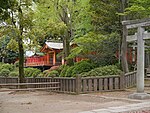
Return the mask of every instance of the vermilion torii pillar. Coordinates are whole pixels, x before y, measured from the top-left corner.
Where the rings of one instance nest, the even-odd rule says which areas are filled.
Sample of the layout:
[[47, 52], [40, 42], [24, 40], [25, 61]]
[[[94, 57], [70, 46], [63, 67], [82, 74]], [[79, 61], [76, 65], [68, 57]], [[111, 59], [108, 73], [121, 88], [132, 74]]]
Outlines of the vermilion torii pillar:
[[[136, 76], [137, 82], [137, 92], [130, 95], [129, 94], [129, 98], [138, 99], [146, 99], [150, 98], [150, 95], [149, 95], [145, 93], [144, 92], [144, 54], [145, 56], [144, 51], [144, 40], [146, 39], [150, 39], [150, 35], [149, 33], [145, 33], [144, 27], [146, 26], [150, 26], [150, 19], [145, 19], [141, 20], [133, 20], [123, 21], [122, 23], [126, 28], [126, 30], [124, 32], [128, 30], [129, 29], [134, 28], [138, 28], [138, 30], [137, 34], [136, 34], [132, 36], [126, 36], [126, 40], [129, 42], [130, 41], [136, 41], [137, 39], [137, 78]], [[125, 34], [127, 34], [126, 32]]]

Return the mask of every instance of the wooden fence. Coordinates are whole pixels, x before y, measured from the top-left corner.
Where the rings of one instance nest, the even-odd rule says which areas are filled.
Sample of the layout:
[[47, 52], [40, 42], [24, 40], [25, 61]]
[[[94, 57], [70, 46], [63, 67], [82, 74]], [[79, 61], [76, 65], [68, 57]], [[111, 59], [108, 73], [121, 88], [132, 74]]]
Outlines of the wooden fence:
[[125, 88], [127, 88], [134, 87], [136, 84], [136, 74], [137, 72], [135, 70], [134, 72], [130, 72], [125, 74], [124, 76], [125, 78], [124, 77], [124, 82]]
[[[26, 83], [29, 83], [29, 84], [27, 84], [27, 88], [39, 88], [50, 87], [52, 86], [48, 83], [51, 82], [55, 82], [59, 83], [59, 88], [55, 89], [55, 91], [59, 92], [68, 93], [77, 93], [75, 94], [85, 93], [94, 92], [109, 91], [124, 90], [124, 88], [127, 88], [135, 86], [136, 82], [136, 72], [132, 72], [130, 73], [129, 73], [118, 76], [116, 75], [114, 76], [110, 75], [112, 76], [94, 77], [83, 77], [77, 76], [72, 78], [68, 77], [48, 77], [42, 78], [44, 77], [32, 78], [26, 78]], [[6, 77], [0, 77], [0, 84], [18, 83], [18, 78], [10, 77], [4, 78]], [[42, 84], [31, 84], [32, 83], [44, 83]], [[16, 88], [16, 86], [11, 86], [11, 88]], [[53, 84], [53, 87], [56, 87], [55, 84]], [[47, 83], [49, 84], [44, 84]]]

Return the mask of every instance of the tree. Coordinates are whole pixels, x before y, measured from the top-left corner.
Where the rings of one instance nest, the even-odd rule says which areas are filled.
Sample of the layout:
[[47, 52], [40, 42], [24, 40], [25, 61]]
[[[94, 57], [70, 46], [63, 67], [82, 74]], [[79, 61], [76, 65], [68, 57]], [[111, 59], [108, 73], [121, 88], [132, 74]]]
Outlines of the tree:
[[[127, 35], [127, 30], [125, 26], [122, 26], [122, 37], [121, 52], [121, 61], [123, 72], [127, 73], [128, 71], [129, 73], [127, 58], [126, 59], [127, 47], [126, 37]], [[120, 0], [120, 5], [121, 3], [120, 7], [122, 13], [123, 12], [126, 10], [124, 9], [128, 7], [127, 6], [128, 0]], [[124, 21], [127, 20], [127, 19], [126, 15], [122, 15], [124, 16], [121, 16], [120, 21]]]
[[12, 49], [8, 49], [10, 48], [9, 45], [10, 44], [14, 47], [10, 47], [14, 49], [16, 48], [16, 44], [13, 42], [9, 40], [11, 40], [10, 37], [6, 36], [2, 36], [4, 37], [1, 37], [0, 44], [0, 56], [1, 60], [0, 61], [5, 62], [12, 63], [16, 62], [15, 61], [18, 57], [18, 53], [14, 51]]
[[128, 19], [133, 19], [131, 20], [137, 19], [148, 18], [150, 14], [150, 1], [148, 0], [129, 0], [128, 7], [127, 6], [124, 12], [125, 13], [123, 14], [128, 16]]
[[[1, 3], [3, 3], [0, 7], [1, 7], [0, 10], [1, 8], [0, 12], [2, 16], [1, 17], [1, 21], [5, 21], [6, 25], [5, 27], [2, 27], [3, 31], [6, 31], [2, 34], [6, 34], [16, 41], [18, 45], [19, 57], [19, 82], [23, 82], [25, 81], [24, 76], [24, 56], [23, 39], [26, 38], [27, 35], [31, 28], [32, 24], [32, 17], [33, 13], [32, 5], [33, 1], [31, 0], [2, 0]], [[7, 15], [7, 18], [4, 16]], [[3, 5], [4, 3], [4, 7]]]
[[82, 37], [78, 38], [76, 38], [74, 42], [78, 45], [77, 47], [73, 48], [69, 57], [73, 58], [77, 57], [90, 59], [92, 61], [99, 66], [103, 66], [115, 64], [117, 62], [116, 53], [116, 52], [118, 48], [118, 42], [120, 37], [117, 33], [113, 33], [109, 35], [105, 35], [97, 34], [93, 32], [90, 32], [88, 33]]
[[[35, 32], [39, 32], [38, 33], [43, 29], [42, 31], [44, 35], [43, 37], [45, 37], [48, 39], [50, 38], [61, 39], [63, 43], [64, 52], [64, 56], [65, 58], [69, 56], [70, 52], [70, 43], [73, 39], [74, 37], [78, 37], [81, 35], [87, 34], [86, 33], [86, 31], [89, 31], [91, 26], [90, 22], [90, 18], [85, 18], [88, 17], [85, 11], [87, 7], [87, 9], [88, 9], [87, 5], [89, 0], [82, 1], [80, 0], [41, 0], [37, 6], [37, 12], [35, 18], [37, 19], [35, 20], [37, 28], [35, 31]], [[68, 65], [72, 65], [72, 59], [66, 59]], [[83, 23], [83, 24], [80, 23], [84, 22]]]
[[118, 17], [117, 13], [119, 10], [119, 1], [117, 0], [90, 0], [90, 9], [92, 13], [91, 14], [91, 24], [93, 25], [94, 29], [94, 31], [102, 34], [109, 34], [113, 32], [119, 32], [120, 30], [119, 19], [119, 15]]

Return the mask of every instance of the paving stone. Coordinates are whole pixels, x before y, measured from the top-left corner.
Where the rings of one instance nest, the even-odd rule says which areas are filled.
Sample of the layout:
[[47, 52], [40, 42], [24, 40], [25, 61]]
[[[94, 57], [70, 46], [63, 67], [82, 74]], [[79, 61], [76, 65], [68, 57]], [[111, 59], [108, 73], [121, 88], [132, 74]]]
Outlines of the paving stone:
[[97, 109], [95, 110], [91, 110], [95, 113], [109, 113], [111, 112], [106, 109]]
[[85, 111], [83, 112], [78, 112], [81, 113], [95, 113], [91, 111]]
[[88, 112], [79, 112], [82, 113], [114, 113], [129, 112], [134, 111], [142, 109], [146, 107], [150, 107], [150, 102], [145, 102], [141, 103], [133, 104], [123, 106], [115, 107], [109, 107], [104, 109], [100, 109], [92, 110]]
[[109, 111], [101, 111], [99, 112], [94, 112], [97, 113], [113, 113]]

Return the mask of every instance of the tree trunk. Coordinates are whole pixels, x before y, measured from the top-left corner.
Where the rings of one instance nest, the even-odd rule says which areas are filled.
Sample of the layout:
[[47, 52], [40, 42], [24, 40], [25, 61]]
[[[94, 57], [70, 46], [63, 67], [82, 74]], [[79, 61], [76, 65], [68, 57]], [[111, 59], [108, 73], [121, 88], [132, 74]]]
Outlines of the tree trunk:
[[[64, 41], [65, 43], [65, 57], [68, 57], [70, 53], [70, 38], [69, 33], [67, 33]], [[70, 66], [73, 65], [73, 59], [70, 59], [70, 58], [66, 60], [66, 64]]]
[[21, 37], [18, 37], [18, 41], [19, 51], [19, 83], [21, 83], [25, 82], [24, 71], [24, 55], [23, 42]]
[[[65, 58], [69, 56], [70, 52], [70, 40], [72, 36], [71, 37], [72, 33], [72, 28], [70, 27], [70, 23], [71, 21], [69, 17], [68, 16], [67, 10], [68, 10], [67, 6], [64, 6], [62, 12], [63, 10], [62, 21], [67, 25], [68, 29], [69, 30], [67, 30], [65, 35], [63, 39], [64, 39], [63, 42], [64, 52], [64, 56]], [[66, 64], [70, 66], [73, 65], [73, 59], [66, 59]]]
[[18, 39], [19, 53], [19, 83], [21, 83], [25, 82], [24, 71], [24, 54], [23, 41], [22, 37], [23, 33], [23, 27], [22, 23], [23, 19], [22, 21], [23, 17], [22, 10], [20, 6], [18, 10], [20, 16], [19, 21], [20, 23], [19, 24], [20, 36], [19, 34]]
[[[123, 72], [127, 73], [128, 72], [129, 72], [127, 59], [126, 55], [127, 51], [127, 41], [126, 43], [127, 30], [125, 26], [122, 27], [122, 33], [123, 31], [122, 35], [122, 39], [121, 52], [121, 61]], [[127, 0], [121, 0], [121, 12], [125, 12], [124, 11], [127, 6]], [[126, 20], [126, 16], [122, 16], [121, 18], [121, 22], [122, 21]]]
[[123, 35], [121, 49], [121, 61], [123, 72], [127, 73], [128, 72], [129, 72], [127, 58], [127, 54], [126, 56], [127, 50], [127, 41], [126, 43], [127, 30], [125, 26], [123, 26]]

